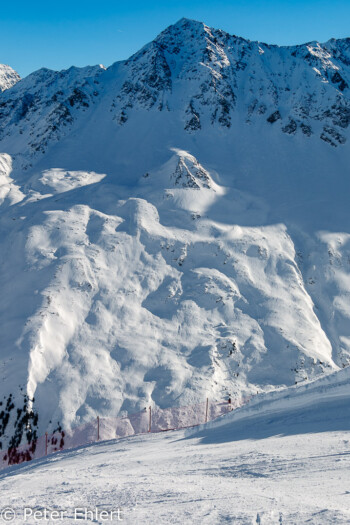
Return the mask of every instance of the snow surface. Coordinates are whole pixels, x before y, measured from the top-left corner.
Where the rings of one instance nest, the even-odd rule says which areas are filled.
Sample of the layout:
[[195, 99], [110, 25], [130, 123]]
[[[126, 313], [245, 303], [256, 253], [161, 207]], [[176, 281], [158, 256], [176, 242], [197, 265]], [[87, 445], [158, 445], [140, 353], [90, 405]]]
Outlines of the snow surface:
[[350, 188], [348, 134], [350, 118], [349, 86], [349, 43], [347, 39], [284, 48], [246, 41], [194, 21], [180, 20], [128, 60], [105, 69], [100, 65], [57, 72], [41, 69], [0, 94], [0, 341], [0, 399], [13, 395], [14, 407], [0, 441], [6, 447], [16, 422], [16, 408], [23, 406], [23, 393], [35, 398], [33, 409], [39, 414], [38, 433], [52, 432], [58, 421], [66, 429], [91, 421], [98, 415], [106, 417], [141, 410], [148, 405], [167, 407], [253, 394], [279, 389], [339, 370], [350, 364], [350, 222], [347, 203]]
[[[0, 478], [1, 483], [0, 506], [13, 508], [20, 523], [25, 507], [42, 512], [56, 510], [64, 512], [60, 525], [75, 523], [74, 508], [111, 512], [119, 508], [124, 523], [191, 524], [214, 524], [233, 523], [269, 525], [280, 524], [298, 525], [302, 523], [321, 525], [349, 523], [350, 517], [350, 448], [350, 397], [348, 385], [350, 373], [348, 369], [304, 386], [293, 387], [282, 392], [266, 394], [249, 406], [237, 410], [217, 421], [193, 431], [146, 435], [106, 442], [61, 453], [2, 471]], [[97, 518], [92, 522], [102, 524], [104, 520]], [[117, 519], [110, 520], [105, 522], [119, 523]]]

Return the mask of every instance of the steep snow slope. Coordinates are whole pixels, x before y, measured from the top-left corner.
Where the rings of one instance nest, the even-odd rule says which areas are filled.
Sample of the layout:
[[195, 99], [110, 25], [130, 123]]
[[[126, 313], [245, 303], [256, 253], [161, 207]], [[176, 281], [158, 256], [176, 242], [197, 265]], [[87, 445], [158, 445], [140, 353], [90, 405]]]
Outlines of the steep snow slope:
[[282, 390], [259, 395], [252, 398], [246, 406], [237, 409], [223, 417], [195, 429], [187, 431], [188, 436], [194, 435], [201, 438], [201, 442], [210, 443], [228, 442], [233, 440], [250, 439], [260, 439], [279, 434], [284, 435], [334, 431], [341, 430], [350, 431], [350, 423], [348, 419], [348, 410], [350, 369], [348, 368], [307, 383]]
[[348, 195], [350, 190], [348, 137], [349, 111], [349, 40], [283, 48], [247, 41], [187, 20], [181, 20], [127, 61], [117, 63], [106, 70], [100, 66], [58, 72], [39, 70], [0, 95], [0, 184], [0, 289], [1, 391], [6, 407], [0, 417], [3, 446], [16, 427], [18, 435], [29, 425], [15, 407], [28, 408], [34, 395], [40, 433], [57, 425], [75, 425], [99, 415], [138, 410], [151, 403], [165, 406], [266, 391], [310, 379], [350, 364], [350, 331], [349, 316], [350, 271]]
[[2, 64], [0, 64], [0, 92], [10, 88], [20, 80], [20, 77], [17, 72], [13, 70], [10, 66]]
[[180, 431], [113, 441], [61, 453], [17, 467], [11, 467], [0, 474], [1, 487], [0, 506], [13, 508], [18, 522], [22, 522], [25, 508], [43, 512], [62, 511], [61, 525], [75, 523], [75, 513], [84, 517], [85, 509], [94, 513], [96, 523], [110, 522], [117, 523], [117, 508], [124, 523], [154, 523], [213, 524], [234, 523], [267, 525], [308, 523], [316, 525], [344, 524], [350, 521], [349, 483], [349, 436], [350, 424], [349, 369], [304, 387], [292, 388], [280, 393], [267, 394], [258, 402], [224, 417], [221, 425], [214, 423], [189, 437]]

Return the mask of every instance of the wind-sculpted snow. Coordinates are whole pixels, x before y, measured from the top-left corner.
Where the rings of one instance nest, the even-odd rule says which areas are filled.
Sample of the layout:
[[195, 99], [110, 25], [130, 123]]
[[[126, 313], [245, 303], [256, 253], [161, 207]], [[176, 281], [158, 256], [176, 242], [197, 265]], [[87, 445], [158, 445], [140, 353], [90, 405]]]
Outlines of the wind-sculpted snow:
[[127, 61], [117, 63], [106, 70], [100, 66], [56, 72], [40, 69], [0, 95], [0, 279], [1, 397], [14, 396], [2, 440], [4, 447], [9, 440], [24, 393], [38, 417], [38, 433], [51, 432], [59, 422], [65, 429], [86, 423], [96, 417], [117, 417], [122, 411], [135, 412], [149, 405], [164, 407], [202, 402], [208, 396], [214, 400], [268, 391], [306, 381], [350, 364], [349, 299], [350, 268], [348, 195], [350, 190], [348, 134], [348, 68], [349, 44], [347, 40], [285, 48], [247, 41], [189, 20], [181, 20]]
[[[207, 216], [208, 208], [229, 206], [231, 199], [194, 157], [179, 149], [162, 168], [143, 179], [139, 190], [148, 193], [148, 198], [117, 199], [118, 190], [103, 183], [104, 175], [79, 173], [78, 184], [69, 189], [72, 180], [67, 171], [64, 187], [59, 170], [45, 171], [31, 183], [54, 186], [54, 193], [42, 194], [28, 187], [26, 199], [2, 215], [3, 224], [13, 222], [12, 230], [2, 237], [2, 288], [3, 292], [2, 337], [10, 359], [15, 348], [18, 383], [26, 382], [27, 392], [42, 419], [39, 423], [42, 432], [58, 421], [66, 428], [89, 420], [99, 413], [106, 416], [134, 410], [153, 403], [161, 407], [191, 403], [205, 398], [208, 392], [218, 398], [269, 389], [315, 377], [324, 371], [336, 368], [330, 342], [317, 317], [296, 261], [294, 244], [284, 225], [240, 226], [214, 221]], [[14, 388], [13, 373], [3, 352], [5, 371], [3, 388], [6, 393]], [[180, 165], [187, 180], [198, 180], [198, 185], [177, 184], [176, 173]]]

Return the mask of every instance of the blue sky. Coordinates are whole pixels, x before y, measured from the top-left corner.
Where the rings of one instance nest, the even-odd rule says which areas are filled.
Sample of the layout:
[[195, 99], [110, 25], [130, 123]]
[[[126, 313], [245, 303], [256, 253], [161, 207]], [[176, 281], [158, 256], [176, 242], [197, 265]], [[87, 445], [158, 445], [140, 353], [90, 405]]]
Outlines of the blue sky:
[[205, 0], [190, 0], [106, 1], [102, 0], [70, 1], [66, 0], [26, 1], [19, 0], [15, 2], [3, 2], [0, 11], [0, 63], [8, 63], [24, 76], [41, 67], [61, 69], [74, 65], [80, 66], [101, 63], [107, 66], [116, 61], [127, 58], [169, 25], [184, 17], [200, 20], [209, 25], [246, 38], [282, 45], [301, 43], [312, 40], [325, 41], [332, 37], [350, 37], [350, 0], [335, 0], [331, 1], [317, 0], [302, 1], [274, 0], [218, 0], [214, 2]]

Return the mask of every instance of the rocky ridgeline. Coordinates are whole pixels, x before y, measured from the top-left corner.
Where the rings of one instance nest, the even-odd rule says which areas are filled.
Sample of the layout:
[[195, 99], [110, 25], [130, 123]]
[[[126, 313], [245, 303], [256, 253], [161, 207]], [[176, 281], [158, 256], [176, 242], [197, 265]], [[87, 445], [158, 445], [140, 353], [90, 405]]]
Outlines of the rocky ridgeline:
[[164, 31], [152, 42], [126, 61], [115, 64], [106, 70], [100, 66], [79, 69], [73, 67], [66, 71], [58, 72], [42, 69], [28, 76], [14, 86], [0, 95], [0, 140], [21, 134], [32, 156], [45, 152], [49, 143], [57, 141], [69, 133], [74, 122], [79, 127], [85, 113], [93, 109], [106, 114], [105, 118], [121, 126], [126, 125], [135, 111], [141, 108], [150, 111], [175, 111], [180, 113], [184, 130], [189, 133], [197, 133], [207, 125], [228, 129], [235, 124], [252, 124], [262, 121], [288, 135], [301, 134], [306, 139], [315, 134], [331, 146], [343, 145], [346, 141], [346, 131], [350, 122], [349, 84], [350, 80], [350, 39], [331, 40], [324, 44], [313, 42], [298, 46], [281, 47], [250, 41], [207, 27], [202, 23], [184, 19]]
[[293, 47], [281, 47], [248, 41], [208, 27], [201, 23], [184, 19], [163, 32], [156, 40], [146, 46], [123, 65], [127, 70], [127, 77], [117, 98], [122, 107], [118, 122], [124, 124], [135, 105], [141, 106], [148, 109], [154, 107], [160, 111], [179, 110], [183, 112], [185, 122], [184, 127], [188, 132], [197, 132], [208, 122], [228, 128], [232, 126], [235, 113], [243, 114], [248, 124], [260, 118], [271, 124], [277, 123], [283, 133], [295, 134], [299, 131], [308, 138], [313, 133], [319, 133], [320, 138], [334, 146], [345, 143], [343, 132], [350, 124], [349, 85], [350, 39], [332, 40], [323, 45], [315, 42]]
[[39, 152], [44, 153], [49, 143], [59, 140], [76, 118], [87, 110], [98, 95], [98, 76], [104, 70], [99, 66], [79, 69], [74, 67], [62, 72], [57, 72], [46, 69], [41, 69], [25, 78], [10, 90], [5, 91], [0, 98], [0, 140], [15, 137], [23, 134], [26, 146], [32, 155]]

